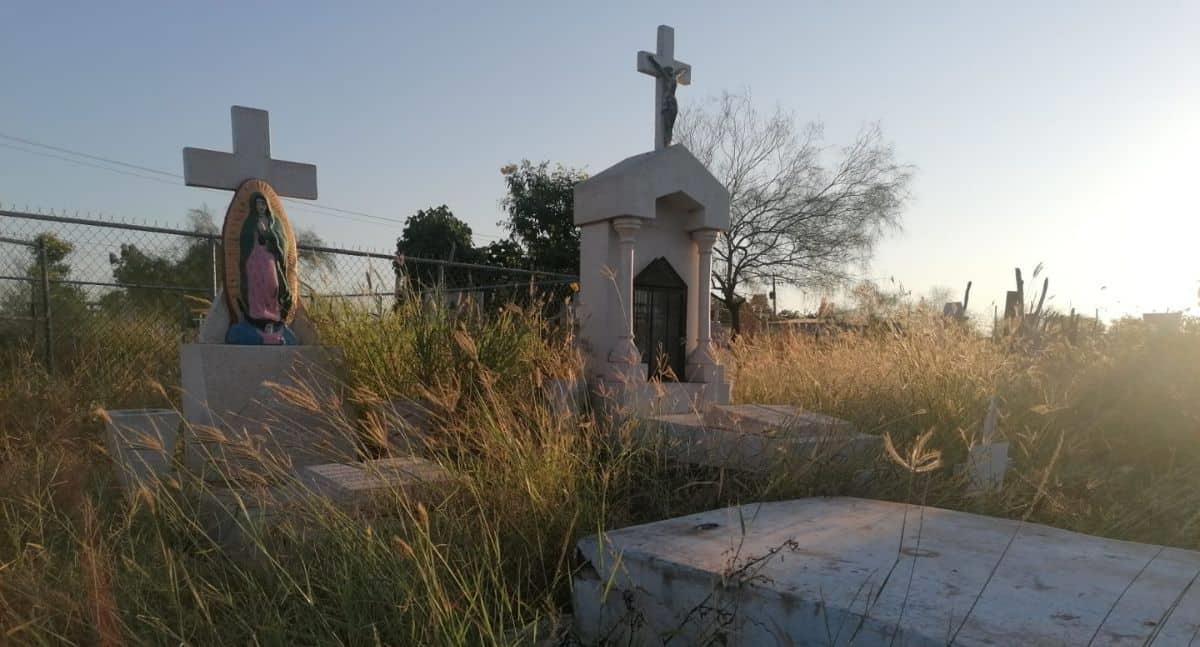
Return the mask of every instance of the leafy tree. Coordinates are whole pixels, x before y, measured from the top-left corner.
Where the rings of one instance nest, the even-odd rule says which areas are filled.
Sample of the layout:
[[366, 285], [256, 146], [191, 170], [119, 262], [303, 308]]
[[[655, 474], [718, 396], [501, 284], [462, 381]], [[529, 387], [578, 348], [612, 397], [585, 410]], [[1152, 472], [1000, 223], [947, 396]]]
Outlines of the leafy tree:
[[783, 283], [801, 287], [822, 287], [846, 283], [851, 277], [850, 268], [869, 259], [884, 230], [898, 226], [907, 199], [912, 167], [897, 163], [891, 145], [885, 142], [878, 126], [865, 127], [850, 145], [832, 152], [823, 142], [820, 123], [798, 129], [792, 115], [779, 110], [768, 116], [759, 115], [748, 96], [725, 94], [707, 107], [681, 115], [676, 137], [723, 182], [730, 194], [730, 226], [714, 246], [714, 288], [730, 312], [734, 333], [741, 330], [739, 314], [746, 290], [771, 283], [772, 276]]
[[23, 273], [27, 281], [13, 281], [0, 297], [0, 313], [13, 319], [4, 319], [0, 337], [8, 338], [24, 337], [31, 329], [28, 322], [15, 319], [21, 317], [44, 317], [41, 248], [45, 248], [46, 277], [50, 282], [49, 297], [51, 316], [56, 323], [77, 322], [87, 314], [87, 297], [82, 287], [62, 282], [71, 280], [72, 268], [68, 260], [75, 249], [73, 244], [49, 232], [44, 232], [34, 237], [35, 246], [28, 248], [28, 261]]
[[[58, 282], [70, 280], [73, 267], [66, 261], [75, 250], [74, 244], [64, 240], [51, 233], [46, 232], [36, 236], [34, 242], [40, 246], [44, 245], [49, 279], [51, 283], [50, 290], [51, 311], [54, 316], [79, 313], [86, 309], [86, 295], [82, 287]], [[38, 248], [30, 248], [30, 263], [25, 274], [36, 281], [41, 281], [40, 264], [40, 254]], [[36, 316], [42, 316], [39, 310]], [[40, 302], [36, 307], [40, 310]]]
[[297, 229], [295, 233], [297, 240], [299, 261], [301, 266], [301, 276], [310, 272], [329, 271], [336, 271], [336, 258], [332, 252], [317, 251], [311, 248], [318, 247], [323, 247], [327, 244], [313, 229]]
[[477, 257], [480, 262], [487, 265], [517, 268], [526, 267], [530, 262], [525, 254], [524, 250], [516, 241], [506, 239], [495, 241], [477, 250]]
[[573, 221], [573, 190], [575, 185], [588, 177], [581, 171], [557, 166], [551, 170], [547, 161], [536, 165], [525, 159], [520, 165], [510, 164], [502, 169], [507, 187], [507, 195], [501, 203], [508, 214], [508, 219], [498, 224], [509, 231], [511, 239], [523, 248], [533, 268], [545, 271], [573, 274], [579, 271], [579, 232]]
[[[208, 296], [213, 282], [212, 251], [208, 238], [187, 238], [184, 243], [163, 253], [147, 252], [135, 244], [122, 244], [118, 253], [109, 257], [114, 282], [132, 286], [105, 296], [102, 302], [105, 307], [113, 309], [135, 307], [170, 311], [180, 308], [180, 292], [161, 287], [193, 288], [196, 296]], [[188, 211], [188, 218], [193, 232], [215, 236], [218, 230], [211, 213], [206, 206]]]
[[33, 242], [38, 246], [30, 249], [32, 257], [30, 267], [26, 270], [29, 276], [40, 276], [40, 248], [44, 247], [49, 279], [53, 281], [60, 280], [65, 280], [71, 275], [71, 267], [65, 260], [74, 252], [74, 245], [67, 241], [63, 240], [52, 233], [45, 232], [37, 235]]
[[[114, 282], [132, 286], [105, 296], [102, 301], [103, 306], [114, 309], [138, 307], [173, 310], [179, 308], [180, 290], [164, 290], [161, 286], [194, 289], [193, 295], [207, 297], [211, 289], [215, 271], [220, 277], [222, 257], [217, 254], [215, 270], [210, 239], [197, 237], [187, 239], [180, 245], [163, 252], [149, 252], [134, 244], [121, 244], [119, 254], [109, 255]], [[208, 206], [189, 210], [187, 216], [191, 231], [208, 236], [218, 236], [220, 231]], [[335, 267], [332, 254], [301, 249], [299, 255], [302, 272]], [[298, 230], [296, 234], [298, 245], [322, 247], [325, 242], [311, 230]]]
[[[469, 225], [456, 217], [446, 205], [421, 210], [407, 218], [401, 235], [397, 242], [397, 257], [408, 257], [435, 260], [454, 260], [468, 262], [475, 260], [471, 229]], [[427, 263], [416, 263], [408, 261], [403, 269], [397, 263], [397, 271], [404, 269], [412, 279], [423, 285], [434, 285], [444, 275], [448, 284], [457, 284], [459, 272], [439, 273], [437, 266]]]
[[197, 233], [211, 235], [220, 235], [220, 229], [215, 222], [213, 215], [207, 204], [203, 204], [200, 208], [189, 209], [187, 217], [191, 230]]
[[406, 219], [404, 228], [397, 242], [397, 253], [419, 258], [447, 260], [451, 258], [461, 259], [465, 256], [469, 256], [472, 249], [472, 232], [469, 225], [456, 217], [446, 205], [421, 210]]

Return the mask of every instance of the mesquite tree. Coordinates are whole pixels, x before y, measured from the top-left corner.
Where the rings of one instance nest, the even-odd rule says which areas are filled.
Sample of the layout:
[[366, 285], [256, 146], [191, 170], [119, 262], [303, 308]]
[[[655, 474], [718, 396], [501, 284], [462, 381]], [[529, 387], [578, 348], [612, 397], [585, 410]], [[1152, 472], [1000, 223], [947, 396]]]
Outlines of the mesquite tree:
[[822, 125], [814, 122], [798, 130], [794, 116], [779, 109], [769, 116], [760, 115], [747, 95], [726, 94], [681, 116], [676, 139], [687, 146], [730, 191], [730, 229], [718, 239], [713, 255], [713, 283], [719, 301], [729, 310], [734, 333], [740, 332], [740, 306], [747, 300], [743, 291], [752, 286], [769, 285], [773, 276], [779, 282], [799, 287], [831, 286], [849, 280], [851, 268], [869, 258], [884, 231], [899, 227], [901, 213], [909, 197], [908, 188], [913, 167], [897, 163], [892, 146], [885, 141], [878, 125], [865, 126], [850, 145], [835, 150], [824, 145]]

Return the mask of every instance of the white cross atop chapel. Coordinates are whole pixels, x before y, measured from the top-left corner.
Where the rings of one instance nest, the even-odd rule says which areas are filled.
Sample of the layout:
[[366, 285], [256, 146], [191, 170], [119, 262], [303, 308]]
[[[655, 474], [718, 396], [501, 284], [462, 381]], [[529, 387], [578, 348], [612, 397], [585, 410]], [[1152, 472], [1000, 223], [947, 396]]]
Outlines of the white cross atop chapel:
[[280, 196], [310, 199], [317, 199], [316, 165], [271, 159], [268, 111], [234, 105], [231, 110], [233, 153], [187, 147], [183, 149], [184, 176], [186, 185], [235, 190], [246, 180], [255, 179], [263, 180], [270, 184]]
[[656, 52], [639, 51], [637, 58], [637, 71], [656, 77], [655, 106], [655, 150], [662, 149], [669, 145], [675, 117], [678, 110], [675, 98], [676, 84], [689, 85], [691, 78], [691, 65], [674, 59], [674, 29], [666, 25], [659, 25], [657, 32], [657, 43]]

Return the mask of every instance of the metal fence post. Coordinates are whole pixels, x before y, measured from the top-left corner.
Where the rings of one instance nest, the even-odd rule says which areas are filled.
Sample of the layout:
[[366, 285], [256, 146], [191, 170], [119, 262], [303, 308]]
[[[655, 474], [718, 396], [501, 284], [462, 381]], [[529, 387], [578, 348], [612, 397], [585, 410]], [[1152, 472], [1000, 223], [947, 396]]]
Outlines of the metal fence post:
[[29, 313], [29, 319], [31, 327], [31, 335], [32, 344], [36, 345], [39, 331], [37, 305], [39, 300], [38, 295], [37, 283], [31, 280], [29, 283], [30, 292]]
[[42, 311], [44, 342], [45, 363], [48, 373], [54, 373], [51, 305], [48, 260], [45, 237], [40, 237], [38, 241], [38, 254], [42, 287]]
[[212, 299], [215, 300], [218, 289], [218, 271], [217, 244], [215, 236], [210, 236], [208, 240], [210, 251], [211, 289]]

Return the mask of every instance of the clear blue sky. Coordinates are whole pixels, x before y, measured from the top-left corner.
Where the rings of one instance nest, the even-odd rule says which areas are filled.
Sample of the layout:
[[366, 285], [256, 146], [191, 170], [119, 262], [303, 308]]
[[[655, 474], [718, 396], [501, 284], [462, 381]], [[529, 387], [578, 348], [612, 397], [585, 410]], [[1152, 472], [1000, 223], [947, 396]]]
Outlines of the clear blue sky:
[[[656, 24], [675, 25], [677, 55], [694, 66], [693, 85], [679, 92], [684, 105], [720, 92], [748, 88], [765, 110], [780, 104], [803, 120], [824, 120], [830, 144], [844, 144], [863, 123], [879, 120], [901, 159], [918, 167], [904, 230], [883, 242], [865, 276], [896, 280], [917, 293], [974, 280], [973, 311], [986, 316], [1012, 284], [1012, 267], [1046, 263], [1054, 305], [1117, 313], [1194, 308], [1200, 283], [1200, 211], [1195, 200], [1200, 146], [1200, 3], [836, 3], [772, 2], [668, 3], [283, 3], [31, 3], [9, 0], [0, 6], [1, 133], [180, 173], [182, 146], [229, 149], [229, 105], [247, 105], [270, 110], [274, 157], [318, 164], [321, 204], [400, 219], [423, 207], [445, 203], [473, 226], [480, 244], [500, 235], [501, 165], [524, 158], [553, 161], [596, 171], [651, 146], [653, 80], [633, 71], [637, 49], [653, 49]], [[114, 174], [0, 147], [0, 202], [179, 223], [187, 209], [202, 203], [222, 212], [229, 194]], [[313, 228], [330, 243], [390, 250], [399, 228], [289, 207], [295, 224]]]

